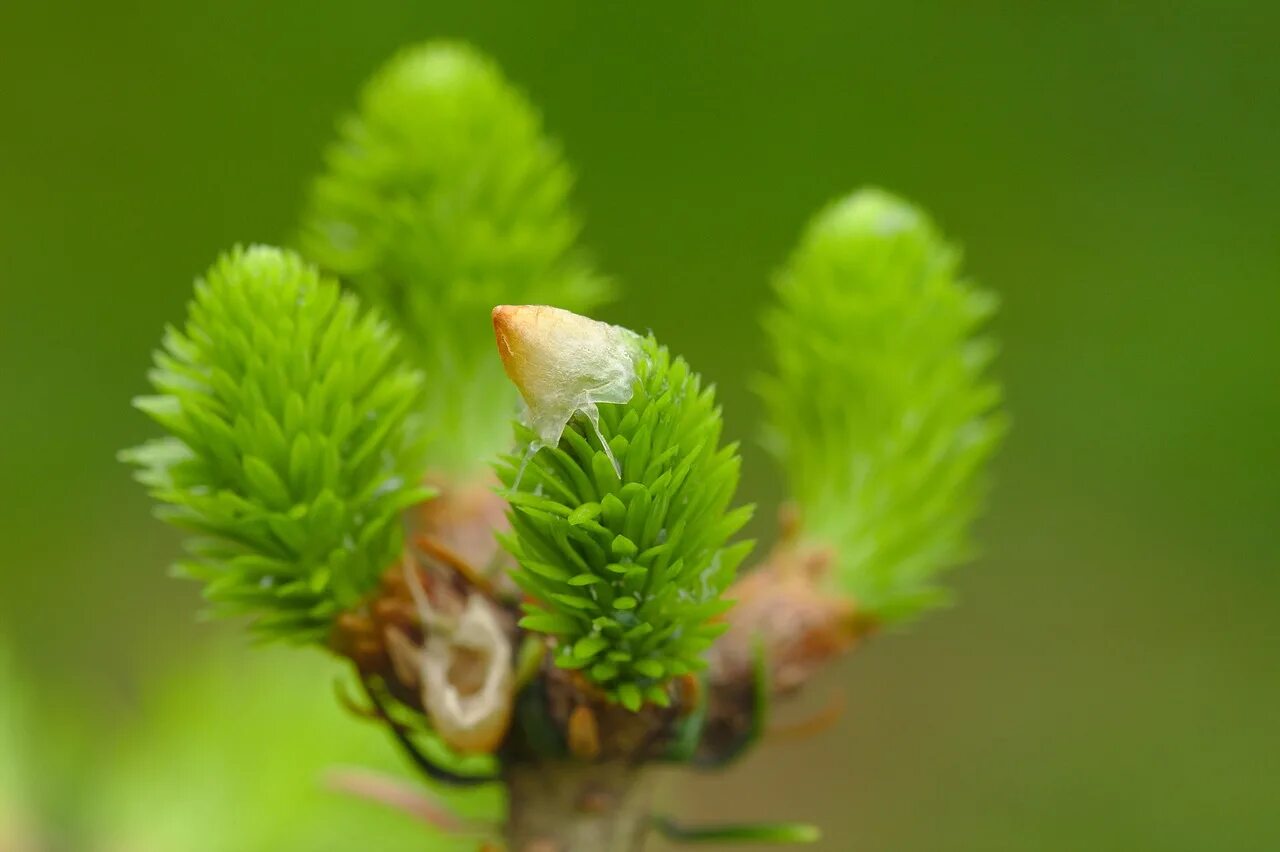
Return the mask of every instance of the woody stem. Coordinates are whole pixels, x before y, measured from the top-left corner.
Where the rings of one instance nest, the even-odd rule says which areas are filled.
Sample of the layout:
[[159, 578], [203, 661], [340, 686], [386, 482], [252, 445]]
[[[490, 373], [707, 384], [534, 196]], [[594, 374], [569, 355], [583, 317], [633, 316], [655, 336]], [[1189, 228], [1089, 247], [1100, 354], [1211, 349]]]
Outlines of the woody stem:
[[510, 852], [639, 852], [643, 849], [651, 818], [649, 809], [651, 781], [642, 768], [622, 763], [539, 762], [518, 764], [508, 767], [504, 773], [509, 799], [506, 838]]

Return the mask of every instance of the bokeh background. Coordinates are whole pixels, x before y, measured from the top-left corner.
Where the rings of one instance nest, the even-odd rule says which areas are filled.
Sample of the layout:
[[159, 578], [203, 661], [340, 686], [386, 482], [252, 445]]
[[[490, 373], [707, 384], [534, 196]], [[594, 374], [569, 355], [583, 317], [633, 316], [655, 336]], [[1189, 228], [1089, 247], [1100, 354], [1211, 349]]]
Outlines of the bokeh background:
[[286, 241], [333, 125], [369, 72], [401, 45], [434, 35], [466, 38], [492, 54], [536, 102], [577, 166], [586, 242], [626, 292], [603, 318], [655, 331], [720, 385], [731, 434], [748, 440], [744, 494], [766, 508], [755, 532], [767, 541], [781, 480], [751, 440], [760, 409], [747, 384], [764, 360], [755, 318], [770, 280], [809, 215], [833, 196], [870, 182], [921, 201], [965, 247], [969, 270], [1004, 298], [997, 326], [1014, 428], [999, 463], [979, 561], [955, 575], [961, 605], [868, 646], [814, 691], [813, 705], [840, 689], [848, 707], [839, 728], [808, 741], [768, 745], [724, 777], [675, 781], [670, 807], [687, 818], [800, 818], [824, 825], [830, 850], [1273, 850], [1280, 847], [1280, 301], [1280, 4], [1234, 0], [1046, 3], [578, 3], [26, 2], [0, 3], [0, 638], [0, 822], [42, 824], [50, 848], [151, 852], [431, 848], [402, 819], [318, 790], [320, 768], [353, 760], [397, 766], [375, 732], [340, 718], [318, 654], [245, 650], [237, 632], [196, 621], [197, 589], [164, 576], [177, 537], [150, 519], [148, 502], [113, 454], [152, 432], [130, 407], [163, 324], [180, 318], [192, 277], [235, 241]]

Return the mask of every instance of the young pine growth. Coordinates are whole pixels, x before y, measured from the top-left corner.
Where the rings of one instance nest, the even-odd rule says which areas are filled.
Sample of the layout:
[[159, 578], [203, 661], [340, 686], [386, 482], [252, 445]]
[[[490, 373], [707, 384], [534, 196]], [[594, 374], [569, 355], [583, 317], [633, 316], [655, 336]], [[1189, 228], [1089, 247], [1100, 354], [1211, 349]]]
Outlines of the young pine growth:
[[557, 144], [545, 135], [538, 114], [489, 59], [463, 44], [435, 42], [404, 50], [375, 75], [362, 92], [358, 112], [342, 122], [338, 141], [328, 150], [326, 171], [315, 183], [301, 231], [303, 253], [373, 302], [399, 326], [417, 363], [432, 380], [433, 392], [423, 401], [431, 439], [429, 462], [434, 469], [467, 476], [506, 447], [515, 395], [502, 376], [487, 329], [490, 309], [504, 302], [548, 303], [586, 312], [605, 300], [610, 289], [588, 264], [576, 245], [580, 225], [568, 202], [573, 177]]
[[732, 605], [721, 597], [751, 543], [725, 544], [750, 516], [749, 506], [729, 511], [741, 464], [735, 444], [721, 445], [722, 420], [712, 389], [657, 341], [548, 307], [527, 306], [494, 310], [494, 322], [504, 363], [526, 399], [534, 422], [559, 424], [559, 435], [517, 426], [518, 449], [501, 464], [513, 531], [503, 542], [520, 563], [513, 577], [529, 597], [521, 627], [556, 637], [555, 664], [580, 671], [611, 698], [636, 711], [646, 700], [665, 707], [669, 679], [703, 667], [703, 654], [725, 627], [714, 620]]
[[401, 362], [396, 336], [386, 324], [293, 253], [261, 246], [235, 250], [219, 259], [196, 285], [185, 329], [168, 329], [149, 378], [157, 393], [134, 401], [170, 434], [122, 455], [140, 468], [138, 476], [160, 503], [159, 516], [193, 533], [187, 544], [191, 555], [177, 569], [207, 583], [205, 594], [218, 612], [252, 614], [263, 633], [299, 641], [322, 641], [337, 613], [354, 605], [402, 550], [401, 511], [427, 496], [418, 485], [421, 470], [409, 418], [422, 395], [423, 378]]
[[1004, 431], [999, 387], [985, 375], [996, 346], [977, 332], [996, 307], [995, 298], [959, 275], [959, 253], [918, 208], [879, 190], [863, 190], [833, 204], [815, 218], [774, 286], [778, 301], [765, 320], [775, 366], [763, 389], [769, 416], [769, 442], [781, 461], [801, 517], [801, 534], [808, 542], [828, 548], [835, 560], [832, 587], [852, 596], [861, 614], [882, 623], [901, 620], [946, 599], [934, 580], [939, 572], [967, 556], [969, 527], [983, 495], [983, 469]]
[[[216, 611], [251, 614], [264, 634], [324, 643], [347, 660], [360, 693], [349, 706], [380, 722], [425, 777], [462, 787], [502, 780], [510, 807], [500, 830], [509, 849], [638, 850], [653, 829], [677, 841], [812, 842], [814, 829], [786, 824], [694, 828], [650, 813], [645, 764], [683, 762], [714, 768], [737, 758], [766, 732], [770, 698], [793, 692], [875, 626], [907, 618], [944, 598], [935, 577], [963, 557], [983, 489], [983, 468], [1003, 433], [999, 388], [986, 375], [995, 347], [979, 333], [995, 299], [959, 276], [959, 255], [918, 209], [880, 191], [860, 191], [822, 211], [777, 279], [765, 325], [774, 367], [764, 384], [769, 442], [783, 464], [800, 519], [755, 570], [734, 577], [751, 544], [731, 541], [752, 510], [731, 507], [741, 464], [735, 444], [725, 444], [713, 390], [655, 339], [582, 317], [608, 290], [577, 250], [578, 221], [568, 207], [569, 170], [532, 109], [486, 58], [465, 46], [435, 42], [400, 53], [366, 87], [314, 186], [299, 238], [304, 256], [262, 246], [223, 256], [198, 283], [185, 328], [168, 330], [150, 377], [157, 394], [136, 401], [169, 435], [126, 453], [172, 523], [193, 532], [181, 571], [203, 580]], [[506, 449], [495, 469], [504, 489], [495, 495], [486, 462]], [[517, 389], [528, 408], [511, 441]]]

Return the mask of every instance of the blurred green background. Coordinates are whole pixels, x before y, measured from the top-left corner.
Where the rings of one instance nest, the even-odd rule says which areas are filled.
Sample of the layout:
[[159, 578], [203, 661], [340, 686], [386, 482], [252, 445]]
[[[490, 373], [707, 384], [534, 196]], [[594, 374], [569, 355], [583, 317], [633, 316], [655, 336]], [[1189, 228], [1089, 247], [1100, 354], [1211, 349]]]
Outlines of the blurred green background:
[[[279, 839], [230, 840], [272, 806], [340, 824], [357, 805], [313, 794], [317, 811], [229, 780], [268, 771], [263, 755], [307, 748], [306, 730], [288, 720], [332, 711], [327, 672], [314, 654], [273, 651], [240, 667], [239, 636], [196, 620], [197, 588], [165, 578], [177, 538], [150, 518], [148, 501], [113, 454], [153, 432], [130, 407], [163, 324], [180, 318], [192, 277], [234, 241], [286, 241], [331, 129], [365, 77], [398, 47], [433, 35], [466, 38], [490, 53], [538, 104], [577, 167], [586, 241], [627, 294], [604, 318], [655, 331], [720, 385], [731, 435], [751, 440], [760, 408], [746, 386], [764, 360], [755, 319], [771, 277], [810, 213], [837, 194], [873, 182], [922, 202], [965, 247], [969, 270], [1004, 298], [997, 330], [1015, 430], [999, 460], [981, 560], [954, 576], [962, 604], [866, 648], [813, 693], [843, 689], [848, 708], [838, 729], [806, 742], [769, 745], [727, 775], [679, 782], [672, 809], [689, 818], [804, 818], [824, 825], [830, 850], [1280, 849], [1280, 383], [1280, 55], [1280, 4], [1258, 2], [896, 3], [570, 3], [53, 3], [0, 3], [0, 536], [0, 630], [17, 674], [0, 697], [30, 710], [0, 734], [0, 780], [52, 827], [54, 848], [92, 848], [108, 813], [182, 813], [195, 840], [155, 840], [157, 850], [286, 848]], [[755, 532], [768, 539], [780, 480], [761, 451], [748, 443], [745, 495], [765, 506]], [[317, 734], [308, 760], [289, 764], [281, 785], [311, 785], [317, 767], [351, 760], [353, 745]], [[296, 849], [337, 849], [335, 835], [308, 826]], [[397, 816], [360, 812], [355, 817], [398, 831]]]

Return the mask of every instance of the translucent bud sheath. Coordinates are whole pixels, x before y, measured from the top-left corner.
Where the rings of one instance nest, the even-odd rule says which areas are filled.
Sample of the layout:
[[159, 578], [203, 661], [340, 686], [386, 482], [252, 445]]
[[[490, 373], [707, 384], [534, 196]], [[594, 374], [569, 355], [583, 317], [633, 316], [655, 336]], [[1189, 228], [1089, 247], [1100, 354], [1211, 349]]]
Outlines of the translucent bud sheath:
[[617, 473], [622, 473], [607, 443], [599, 433], [599, 403], [625, 403], [631, 399], [636, 375], [635, 368], [639, 338], [627, 329], [599, 322], [550, 306], [498, 306], [492, 312], [495, 335], [506, 374], [516, 386], [528, 407], [528, 419], [543, 446], [555, 446], [573, 414], [580, 411], [588, 418]]
[[[666, 681], [703, 666], [702, 654], [724, 627], [716, 620], [730, 605], [720, 597], [751, 545], [725, 543], [751, 515], [749, 507], [728, 511], [737, 482], [740, 462], [735, 445], [720, 444], [722, 421], [712, 390], [654, 339], [545, 307], [502, 307], [494, 315], [499, 348], [508, 373], [529, 404], [531, 425], [516, 428], [520, 451], [506, 458], [498, 470], [508, 488], [513, 532], [503, 540], [520, 564], [513, 577], [528, 596], [522, 627], [554, 636], [556, 664], [581, 671], [612, 697], [634, 710], [646, 701], [667, 702]], [[598, 428], [590, 423], [593, 406]], [[533, 454], [522, 475], [523, 460]]]

